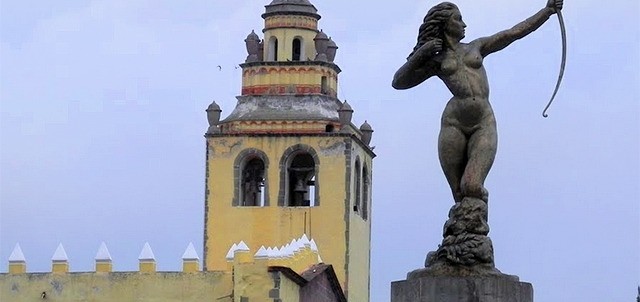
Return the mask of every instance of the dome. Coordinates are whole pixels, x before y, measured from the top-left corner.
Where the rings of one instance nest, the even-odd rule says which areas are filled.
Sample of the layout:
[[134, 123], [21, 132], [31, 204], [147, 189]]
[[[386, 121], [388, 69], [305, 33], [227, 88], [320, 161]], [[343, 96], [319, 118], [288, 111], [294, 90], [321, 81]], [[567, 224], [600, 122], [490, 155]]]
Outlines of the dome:
[[373, 132], [373, 130], [370, 124], [366, 121], [360, 126], [360, 130], [363, 131], [369, 131]]
[[346, 99], [339, 110], [340, 111], [348, 111], [352, 112], [354, 111], [348, 102], [347, 103]]
[[320, 15], [317, 14], [317, 9], [307, 0], [273, 0], [270, 4], [265, 6], [266, 10], [262, 17], [265, 18], [274, 15], [288, 14], [305, 15], [313, 17], [320, 19]]
[[325, 40], [329, 41], [329, 38], [321, 29], [320, 32], [317, 33], [314, 39], [315, 40]]
[[219, 105], [214, 101], [208, 106], [207, 111], [221, 111], [221, 109]]
[[247, 37], [245, 41], [260, 41], [260, 37], [256, 34], [254, 30], [252, 30], [250, 34]]

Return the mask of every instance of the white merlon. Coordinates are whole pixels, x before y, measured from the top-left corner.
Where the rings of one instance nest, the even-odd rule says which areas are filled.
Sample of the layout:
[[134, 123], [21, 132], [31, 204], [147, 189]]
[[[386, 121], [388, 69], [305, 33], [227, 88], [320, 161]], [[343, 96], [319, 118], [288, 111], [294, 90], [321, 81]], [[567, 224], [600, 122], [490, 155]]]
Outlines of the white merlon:
[[296, 250], [300, 251], [305, 248], [305, 245], [302, 239], [300, 239], [296, 241], [297, 247], [296, 245]]
[[95, 257], [95, 260], [98, 261], [111, 261], [112, 259], [108, 249], [107, 248], [106, 244], [103, 242], [102, 242]]
[[314, 239], [311, 239], [310, 243], [310, 247], [312, 251], [317, 252], [318, 252], [318, 247]]
[[148, 242], [146, 242], [144, 246], [139, 255], [139, 256], [138, 260], [143, 261], [154, 261], [156, 260], [153, 252]]
[[234, 258], [234, 254], [238, 247], [239, 246], [235, 243], [234, 243], [229, 250], [226, 256], [226, 259], [229, 260], [233, 260]]
[[57, 262], [64, 262], [68, 261], [68, 257], [64, 248], [62, 244], [60, 243], [57, 248], [55, 252], [52, 257], [52, 261]]
[[308, 237], [307, 238], [306, 234], [303, 234], [299, 241], [304, 247], [309, 248], [310, 248], [311, 244]]
[[24, 255], [19, 244], [17, 243], [14, 248], [12, 252], [9, 257], [9, 262], [26, 262], [26, 260]]
[[290, 245], [288, 244], [283, 246], [282, 246], [280, 250], [280, 254], [282, 258], [287, 258], [292, 256], [290, 252]]
[[289, 246], [288, 248], [288, 252], [287, 256], [290, 257], [294, 257], [296, 253], [298, 253], [301, 251], [293, 246]]
[[261, 246], [259, 250], [255, 253], [254, 258], [258, 258], [262, 259], [269, 258], [269, 255], [267, 249], [263, 246]]
[[244, 241], [240, 241], [240, 242], [237, 246], [237, 251], [250, 251], [249, 247], [248, 247]]
[[323, 261], [320, 255], [318, 255], [317, 259], [318, 263], [323, 263]]
[[199, 257], [193, 245], [193, 243], [189, 243], [189, 244], [182, 256], [182, 259], [185, 260], [199, 260]]
[[269, 247], [266, 250], [267, 254], [269, 259], [271, 259], [275, 258], [274, 253], [274, 252], [273, 248]]
[[286, 256], [285, 254], [286, 248], [285, 246], [281, 246], [278, 250], [278, 248], [276, 248], [277, 255], [276, 253], [277, 258], [285, 258]]

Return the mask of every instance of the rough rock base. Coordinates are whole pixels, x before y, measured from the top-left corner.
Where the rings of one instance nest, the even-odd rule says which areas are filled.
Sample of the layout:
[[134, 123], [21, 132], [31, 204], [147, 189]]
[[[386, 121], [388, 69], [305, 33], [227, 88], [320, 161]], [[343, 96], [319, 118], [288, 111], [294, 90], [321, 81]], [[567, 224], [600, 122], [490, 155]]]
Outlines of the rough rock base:
[[409, 277], [408, 280], [392, 282], [391, 287], [391, 302], [533, 302], [533, 288], [530, 283], [520, 282], [516, 276], [505, 275], [463, 276], [434, 276], [427, 275], [418, 277]]

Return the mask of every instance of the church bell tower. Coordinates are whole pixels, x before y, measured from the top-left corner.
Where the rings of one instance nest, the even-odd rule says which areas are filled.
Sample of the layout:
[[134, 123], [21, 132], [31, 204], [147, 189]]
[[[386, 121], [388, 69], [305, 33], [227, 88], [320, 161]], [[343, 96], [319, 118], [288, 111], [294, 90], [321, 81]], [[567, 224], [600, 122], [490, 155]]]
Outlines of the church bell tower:
[[225, 256], [232, 245], [242, 240], [253, 250], [263, 246], [279, 246], [303, 235], [314, 239], [323, 262], [332, 265], [349, 301], [369, 301], [372, 161], [375, 155], [369, 145], [373, 130], [366, 121], [358, 128], [352, 122], [353, 110], [348, 103], [338, 99], [338, 75], [341, 71], [334, 61], [338, 47], [317, 25], [321, 17], [314, 6], [308, 0], [274, 0], [265, 8], [263, 38], [253, 31], [246, 37], [247, 58], [240, 66], [242, 70], [242, 89], [233, 112], [221, 120], [221, 108], [214, 101], [207, 110], [209, 128], [206, 134], [206, 171], [204, 261], [204, 270], [224, 270], [228, 265]]

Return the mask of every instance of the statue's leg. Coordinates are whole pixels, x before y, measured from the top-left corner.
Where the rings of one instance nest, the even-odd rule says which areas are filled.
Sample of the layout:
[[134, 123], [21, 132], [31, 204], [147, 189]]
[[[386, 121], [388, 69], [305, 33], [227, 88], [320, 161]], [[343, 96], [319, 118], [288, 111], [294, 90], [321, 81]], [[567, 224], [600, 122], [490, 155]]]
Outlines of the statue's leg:
[[492, 117], [484, 123], [481, 128], [477, 130], [470, 136], [468, 144], [468, 162], [461, 180], [461, 189], [463, 196], [480, 198], [487, 201], [488, 197], [488, 193], [484, 187], [484, 182], [494, 161], [497, 149], [497, 134], [494, 117]]
[[460, 185], [466, 161], [467, 138], [461, 130], [453, 126], [447, 125], [442, 125], [439, 136], [438, 145], [439, 160], [444, 173], [452, 191], [455, 202], [460, 202], [463, 197]]

